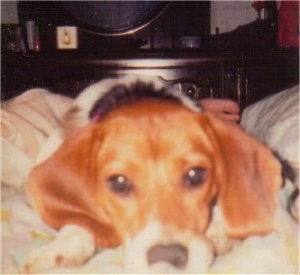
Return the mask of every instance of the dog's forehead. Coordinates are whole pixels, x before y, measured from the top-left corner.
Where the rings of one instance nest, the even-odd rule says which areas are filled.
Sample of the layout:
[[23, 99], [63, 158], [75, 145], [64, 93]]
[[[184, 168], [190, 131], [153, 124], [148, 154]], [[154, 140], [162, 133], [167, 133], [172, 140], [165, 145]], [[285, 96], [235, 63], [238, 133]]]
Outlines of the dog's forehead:
[[146, 99], [133, 104], [121, 107], [113, 111], [104, 118], [100, 123], [101, 126], [105, 128], [108, 136], [113, 137], [117, 142], [121, 141], [148, 142], [151, 140], [152, 143], [159, 144], [177, 144], [191, 141], [192, 140], [204, 143], [207, 147], [210, 144], [207, 135], [206, 130], [208, 122], [205, 116], [201, 113], [197, 113], [176, 102], [171, 102], [152, 99]]

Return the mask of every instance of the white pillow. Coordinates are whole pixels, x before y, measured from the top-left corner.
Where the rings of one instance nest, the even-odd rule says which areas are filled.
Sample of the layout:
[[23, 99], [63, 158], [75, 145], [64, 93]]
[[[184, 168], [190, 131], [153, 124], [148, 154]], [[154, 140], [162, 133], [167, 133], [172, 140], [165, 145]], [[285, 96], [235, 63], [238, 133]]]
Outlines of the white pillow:
[[72, 99], [62, 95], [56, 94], [44, 89], [38, 88], [34, 88], [26, 91], [20, 95], [1, 104], [1, 134], [2, 156], [2, 167], [1, 182], [15, 187], [22, 186], [40, 151], [49, 137], [57, 127], [62, 115], [73, 103]]
[[290, 200], [295, 189], [299, 189], [299, 86], [297, 85], [274, 95], [269, 96], [262, 100], [246, 108], [242, 115], [241, 123], [245, 130], [257, 138], [268, 146], [284, 160], [288, 162], [295, 174], [295, 178], [292, 183], [292, 187], [290, 182], [286, 183], [285, 192], [286, 199], [286, 206], [292, 208], [291, 211], [297, 211], [297, 201], [293, 201], [292, 205], [287, 205], [292, 203]]

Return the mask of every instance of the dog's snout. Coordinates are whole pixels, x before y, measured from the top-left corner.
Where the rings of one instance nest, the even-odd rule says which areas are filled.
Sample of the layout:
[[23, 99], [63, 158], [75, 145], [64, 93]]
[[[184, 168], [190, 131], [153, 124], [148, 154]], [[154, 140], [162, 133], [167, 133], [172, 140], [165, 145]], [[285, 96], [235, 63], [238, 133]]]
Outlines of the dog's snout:
[[188, 252], [187, 248], [183, 245], [176, 243], [172, 244], [164, 245], [155, 245], [150, 248], [147, 253], [148, 266], [155, 263], [158, 262], [166, 262], [178, 268], [183, 268], [186, 266], [188, 259]]

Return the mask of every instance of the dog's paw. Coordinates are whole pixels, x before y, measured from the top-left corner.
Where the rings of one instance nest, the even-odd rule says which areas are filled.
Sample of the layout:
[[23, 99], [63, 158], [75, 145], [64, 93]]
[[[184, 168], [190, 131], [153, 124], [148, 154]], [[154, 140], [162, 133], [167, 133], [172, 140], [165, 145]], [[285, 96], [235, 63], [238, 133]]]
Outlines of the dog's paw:
[[27, 263], [25, 264], [24, 271], [26, 273], [35, 273], [52, 269], [61, 267], [79, 265], [83, 264], [88, 259], [94, 254], [96, 247], [95, 241], [93, 236], [88, 232], [82, 228], [78, 226], [72, 225], [67, 225], [62, 228], [58, 233], [55, 239], [49, 244], [32, 251], [29, 256]]

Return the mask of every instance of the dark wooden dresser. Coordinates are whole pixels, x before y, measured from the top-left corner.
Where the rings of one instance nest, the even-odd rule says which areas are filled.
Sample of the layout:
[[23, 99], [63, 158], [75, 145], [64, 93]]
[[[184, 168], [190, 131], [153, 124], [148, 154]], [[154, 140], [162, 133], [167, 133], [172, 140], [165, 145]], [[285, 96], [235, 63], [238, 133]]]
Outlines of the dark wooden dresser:
[[162, 77], [166, 81], [180, 85], [182, 92], [186, 93], [196, 100], [205, 97], [230, 98], [235, 100], [244, 107], [270, 94], [275, 93], [283, 89], [299, 83], [299, 54], [298, 49], [276, 49], [260, 51], [236, 52], [231, 51], [223, 52], [196, 50], [173, 49], [171, 50], [140, 50], [120, 52], [104, 51], [85, 53], [76, 50], [39, 52], [16, 53], [9, 51], [2, 51], [2, 70], [1, 74], [2, 92], [2, 100], [6, 100], [20, 93], [29, 88], [38, 87], [48, 88], [54, 92], [74, 97], [86, 86], [103, 78], [127, 74], [148, 74]]

